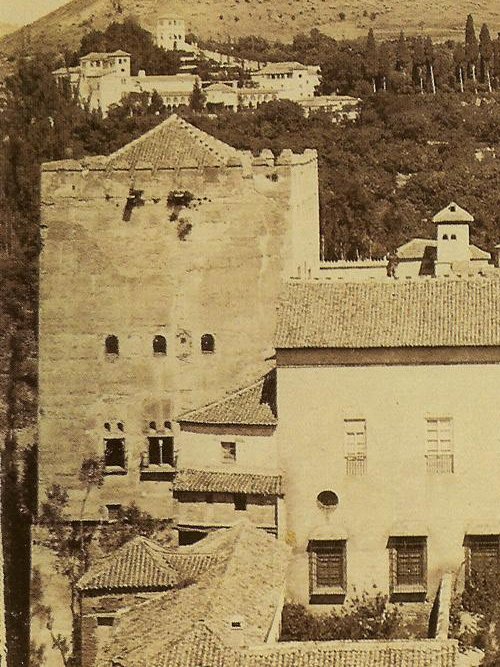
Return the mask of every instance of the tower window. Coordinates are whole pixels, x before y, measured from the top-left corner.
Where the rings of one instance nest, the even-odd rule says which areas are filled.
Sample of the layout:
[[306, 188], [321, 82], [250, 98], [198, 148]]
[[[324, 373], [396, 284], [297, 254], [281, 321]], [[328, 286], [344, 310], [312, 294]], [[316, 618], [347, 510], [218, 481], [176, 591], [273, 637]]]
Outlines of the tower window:
[[165, 337], [161, 335], [156, 335], [153, 340], [153, 353], [159, 355], [166, 355], [167, 351], [167, 342]]
[[104, 442], [105, 446], [105, 467], [108, 469], [117, 469], [126, 470], [125, 441], [123, 438], [106, 438]]
[[119, 355], [119, 341], [117, 336], [113, 335], [108, 335], [105, 340], [105, 350], [106, 354], [113, 355]]
[[213, 353], [215, 350], [215, 339], [212, 334], [206, 333], [201, 336], [201, 351], [204, 353]]
[[165, 465], [174, 466], [174, 452], [173, 437], [148, 437], [149, 449], [149, 464], [156, 465]]
[[236, 442], [221, 442], [222, 457], [223, 461], [231, 463], [236, 461]]
[[233, 501], [234, 499], [234, 509], [237, 511], [245, 511], [247, 508], [247, 498], [245, 494], [234, 494]]
[[456, 240], [457, 238], [456, 234], [451, 234], [451, 240]]
[[445, 240], [449, 240], [448, 236], [447, 234], [443, 234], [443, 235], [442, 239]]

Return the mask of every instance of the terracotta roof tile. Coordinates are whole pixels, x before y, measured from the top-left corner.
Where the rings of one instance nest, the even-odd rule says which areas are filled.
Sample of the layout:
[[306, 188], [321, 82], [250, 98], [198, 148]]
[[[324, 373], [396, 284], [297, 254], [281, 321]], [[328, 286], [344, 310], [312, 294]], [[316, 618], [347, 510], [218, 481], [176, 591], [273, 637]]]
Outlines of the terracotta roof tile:
[[[123, 613], [113, 628], [109, 643], [104, 647], [97, 663], [100, 667], [110, 667], [112, 660], [127, 667], [196, 667], [203, 665], [209, 667], [236, 667], [235, 647], [264, 643], [281, 596], [290, 550], [286, 545], [253, 526], [246, 520], [229, 529], [217, 531], [218, 535], [212, 541], [209, 537], [192, 547], [217, 556], [216, 564], [202, 575], [196, 583], [164, 593]], [[242, 628], [234, 631], [230, 622], [236, 617], [242, 620]]]
[[78, 588], [83, 591], [140, 590], [163, 590], [168, 589], [186, 580], [190, 580], [199, 576], [215, 563], [216, 557], [209, 554], [185, 553], [179, 550], [168, 549], [144, 537], [138, 537], [128, 542], [115, 552], [104, 558], [88, 571], [79, 581]]
[[179, 575], [169, 564], [165, 557], [165, 550], [159, 545], [143, 537], [137, 537], [124, 545], [114, 553], [104, 559], [82, 577], [79, 583], [80, 590], [127, 589], [159, 589], [170, 588], [179, 582]]
[[403, 281], [391, 280], [350, 283], [326, 282], [295, 282], [287, 284], [280, 299], [275, 346], [279, 348], [369, 348], [463, 346], [500, 346], [500, 276], [493, 276], [462, 279], [422, 279]]
[[225, 493], [240, 493], [270, 496], [282, 494], [282, 478], [278, 475], [264, 475], [248, 473], [235, 473], [216, 471], [187, 469], [179, 471], [174, 481], [174, 492], [202, 492]]
[[455, 667], [459, 650], [456, 641], [440, 641], [434, 640], [395, 640], [381, 641], [377, 640], [314, 642], [291, 642], [249, 650], [242, 655], [241, 667], [323, 667], [327, 665], [331, 667]]
[[177, 420], [182, 423], [193, 423], [225, 425], [256, 425], [269, 426], [277, 424], [276, 413], [276, 390], [275, 371], [271, 371], [251, 385], [238, 390], [226, 397], [195, 410], [183, 414]]
[[200, 167], [215, 167], [227, 165], [229, 161], [241, 163], [242, 156], [239, 151], [197, 128], [180, 118], [175, 113], [151, 130], [109, 156], [108, 161], [108, 170], [117, 169], [123, 170], [132, 169], [139, 163], [149, 163], [155, 169], [177, 169], [185, 167], [195, 168]]
[[[415, 238], [397, 248], [397, 254], [400, 259], [412, 259], [421, 260], [426, 254], [426, 258], [436, 260], [437, 240], [427, 239]], [[490, 260], [491, 254], [479, 248], [478, 246], [471, 244], [469, 247], [471, 260], [481, 259], [484, 260]]]
[[434, 223], [458, 222], [459, 223], [470, 223], [474, 222], [474, 218], [469, 212], [459, 206], [454, 202], [450, 202], [450, 204], [437, 213], [433, 218]]

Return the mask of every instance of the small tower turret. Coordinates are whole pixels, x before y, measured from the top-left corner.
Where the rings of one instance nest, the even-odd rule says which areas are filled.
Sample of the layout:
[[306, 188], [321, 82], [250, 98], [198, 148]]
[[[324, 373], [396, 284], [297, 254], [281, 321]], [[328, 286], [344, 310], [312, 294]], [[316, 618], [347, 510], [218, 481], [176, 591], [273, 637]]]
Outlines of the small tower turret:
[[452, 272], [468, 271], [470, 263], [470, 251], [469, 226], [474, 220], [473, 216], [454, 202], [453, 201], [433, 217], [433, 221], [437, 226], [437, 255], [435, 269], [436, 276], [448, 275]]

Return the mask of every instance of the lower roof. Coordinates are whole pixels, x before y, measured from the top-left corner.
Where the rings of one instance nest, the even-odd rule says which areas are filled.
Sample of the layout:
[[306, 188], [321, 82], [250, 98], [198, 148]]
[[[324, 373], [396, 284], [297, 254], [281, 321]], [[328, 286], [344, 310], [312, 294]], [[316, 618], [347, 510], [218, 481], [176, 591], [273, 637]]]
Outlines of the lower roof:
[[277, 496], [283, 493], [282, 477], [278, 475], [265, 475], [249, 473], [235, 473], [220, 471], [213, 471], [189, 469], [179, 471], [174, 482], [174, 492], [236, 493], [269, 496]]

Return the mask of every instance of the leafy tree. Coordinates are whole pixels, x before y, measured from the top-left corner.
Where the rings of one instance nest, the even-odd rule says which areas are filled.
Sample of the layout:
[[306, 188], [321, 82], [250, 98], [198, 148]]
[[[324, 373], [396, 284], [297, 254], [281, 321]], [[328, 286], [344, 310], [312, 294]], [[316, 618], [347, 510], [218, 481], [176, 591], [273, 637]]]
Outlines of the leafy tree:
[[200, 112], [204, 109], [206, 101], [206, 95], [202, 89], [200, 84], [198, 80], [194, 84], [193, 90], [190, 96], [189, 105], [192, 110], [196, 112]]
[[489, 30], [487, 24], [483, 23], [480, 31], [479, 42], [480, 66], [481, 68], [481, 80], [486, 83], [489, 91], [491, 94], [492, 90], [490, 71], [490, 66], [493, 55], [493, 46]]
[[464, 93], [464, 69], [466, 58], [465, 54], [465, 50], [462, 44], [457, 43], [454, 50], [453, 57], [460, 88], [461, 93]]

